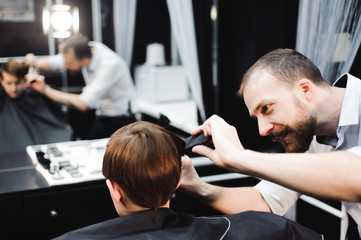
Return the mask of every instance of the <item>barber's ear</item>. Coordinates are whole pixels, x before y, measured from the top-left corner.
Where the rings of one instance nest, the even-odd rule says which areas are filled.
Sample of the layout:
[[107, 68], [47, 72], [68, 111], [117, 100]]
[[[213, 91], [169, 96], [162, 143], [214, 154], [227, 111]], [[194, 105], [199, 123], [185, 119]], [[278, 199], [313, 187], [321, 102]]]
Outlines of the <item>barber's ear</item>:
[[298, 81], [297, 84], [298, 89], [301, 90], [301, 91], [305, 97], [305, 98], [307, 101], [311, 101], [313, 99], [314, 91], [314, 86], [312, 82], [308, 79], [302, 79]]
[[106, 184], [112, 197], [112, 199], [118, 203], [120, 202], [122, 197], [123, 197], [122, 191], [120, 189], [119, 185], [115, 183], [113, 183], [110, 179], [106, 179]]
[[88, 66], [90, 63], [90, 59], [85, 57], [81, 59], [81, 64], [84, 68], [84, 66]]

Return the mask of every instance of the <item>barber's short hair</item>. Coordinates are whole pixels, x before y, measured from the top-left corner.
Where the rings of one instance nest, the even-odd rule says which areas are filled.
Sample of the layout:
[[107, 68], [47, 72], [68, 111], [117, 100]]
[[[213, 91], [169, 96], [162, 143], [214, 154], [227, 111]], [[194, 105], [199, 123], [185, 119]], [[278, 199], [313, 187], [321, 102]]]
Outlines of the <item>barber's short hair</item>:
[[2, 64], [0, 72], [0, 75], [3, 79], [3, 72], [5, 72], [9, 74], [14, 76], [19, 79], [25, 80], [24, 78], [28, 71], [28, 67], [22, 62], [19, 62], [15, 60], [10, 59], [8, 62]]
[[174, 140], [169, 132], [165, 129], [153, 123], [143, 121], [139, 121], [125, 126], [116, 131], [109, 139], [103, 161], [103, 175], [120, 186], [132, 202], [142, 207], [155, 209], [167, 203], [176, 189], [180, 179], [181, 165], [181, 157]]
[[77, 34], [70, 37], [64, 41], [61, 45], [61, 52], [66, 53], [71, 49], [73, 49], [76, 57], [78, 60], [82, 60], [84, 58], [91, 58], [92, 56], [91, 49], [87, 42], [89, 42], [87, 37], [81, 34]]
[[254, 74], [255, 73], [261, 71], [265, 71], [269, 73], [278, 79], [287, 83], [291, 86], [295, 83], [302, 78], [306, 78], [313, 82], [317, 85], [330, 85], [322, 76], [318, 67], [314, 65], [310, 59], [298, 52], [292, 49], [277, 49], [268, 53], [262, 57], [247, 71], [243, 77], [238, 94], [242, 96], [245, 87]]

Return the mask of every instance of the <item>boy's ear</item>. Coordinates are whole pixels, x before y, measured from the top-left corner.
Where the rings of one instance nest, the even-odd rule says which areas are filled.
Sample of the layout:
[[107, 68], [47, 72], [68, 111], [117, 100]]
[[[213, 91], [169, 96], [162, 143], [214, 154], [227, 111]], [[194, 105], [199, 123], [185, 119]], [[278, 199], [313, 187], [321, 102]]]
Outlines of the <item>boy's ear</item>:
[[182, 176], [182, 172], [181, 171], [179, 181], [177, 185], [176, 189], [178, 189], [181, 183]]
[[109, 179], [106, 179], [106, 184], [112, 197], [112, 199], [118, 203], [120, 202], [122, 197], [122, 193], [118, 184], [113, 182]]

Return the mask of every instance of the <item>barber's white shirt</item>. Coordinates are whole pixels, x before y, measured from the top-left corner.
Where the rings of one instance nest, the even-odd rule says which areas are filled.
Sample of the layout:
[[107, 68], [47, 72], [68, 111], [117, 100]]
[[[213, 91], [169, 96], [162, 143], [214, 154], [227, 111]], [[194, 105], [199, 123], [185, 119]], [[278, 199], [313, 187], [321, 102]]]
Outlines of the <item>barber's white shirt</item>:
[[[335, 86], [342, 86], [346, 85], [346, 91], [342, 106], [339, 123], [337, 129], [337, 138], [328, 136], [322, 138], [318, 137], [317, 142], [313, 141], [308, 152], [327, 152], [335, 150], [342, 150], [347, 151], [361, 157], [361, 86], [361, 80], [349, 74], [345, 74], [334, 83]], [[301, 194], [273, 183], [266, 181], [262, 181], [254, 187], [259, 190], [265, 200], [273, 212], [277, 214], [282, 215], [293, 205]], [[359, 233], [361, 237], [361, 203], [355, 202], [341, 201], [347, 211], [352, 217], [358, 225]]]
[[[87, 104], [89, 108], [97, 109], [97, 114], [104, 116], [115, 116], [126, 115], [128, 110], [128, 104], [131, 103], [133, 108], [135, 108], [134, 102], [136, 93], [128, 65], [126, 63], [120, 56], [103, 44], [98, 42], [89, 42], [89, 46], [94, 48], [93, 56], [89, 65], [82, 68], [82, 72], [86, 85], [80, 95], [81, 99]], [[63, 56], [60, 54], [49, 57], [50, 68], [54, 70], [62, 68], [64, 64]]]

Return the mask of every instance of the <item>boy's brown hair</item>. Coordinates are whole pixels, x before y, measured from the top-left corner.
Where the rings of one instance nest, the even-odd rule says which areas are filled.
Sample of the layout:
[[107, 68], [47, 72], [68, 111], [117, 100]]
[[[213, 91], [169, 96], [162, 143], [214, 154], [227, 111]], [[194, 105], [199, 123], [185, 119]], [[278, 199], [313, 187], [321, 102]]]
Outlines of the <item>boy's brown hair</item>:
[[1, 73], [5, 72], [16, 77], [16, 78], [21, 79], [25, 81], [25, 78], [24, 78], [28, 71], [28, 67], [23, 63], [15, 60], [10, 59], [8, 62], [2, 64], [0, 71], [0, 77], [3, 78], [3, 74]]
[[181, 157], [176, 145], [170, 133], [166, 130], [158, 125], [143, 121], [139, 121], [125, 126], [116, 131], [109, 139], [103, 161], [103, 175], [120, 186], [132, 202], [142, 207], [155, 209], [166, 204], [176, 190], [180, 178], [181, 166]]

